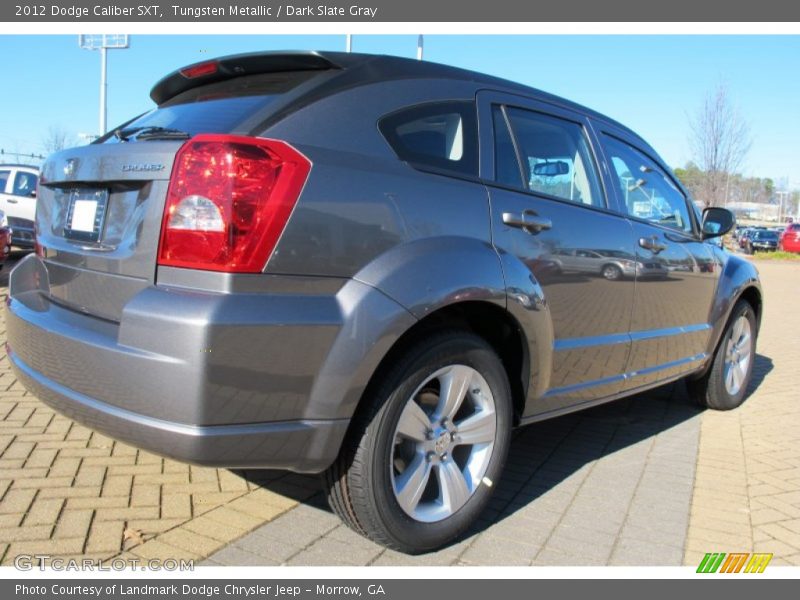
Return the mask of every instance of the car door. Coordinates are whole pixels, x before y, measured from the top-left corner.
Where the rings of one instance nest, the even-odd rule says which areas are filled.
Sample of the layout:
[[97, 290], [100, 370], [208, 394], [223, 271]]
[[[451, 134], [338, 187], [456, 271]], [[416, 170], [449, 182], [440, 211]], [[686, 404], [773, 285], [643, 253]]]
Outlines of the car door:
[[13, 209], [13, 214], [18, 218], [33, 222], [35, 218], [36, 200], [37, 176], [31, 172], [21, 169], [16, 169], [13, 173], [13, 178], [11, 183], [10, 194], [7, 201]]
[[578, 254], [606, 249], [633, 253], [632, 229], [628, 220], [609, 209], [583, 115], [520, 97], [485, 91], [478, 94], [479, 122], [481, 133], [481, 176], [490, 194], [493, 241], [502, 260], [509, 287], [513, 274], [522, 272], [526, 278], [540, 286], [552, 330], [552, 347], [541, 351], [551, 353], [551, 367], [538, 375], [537, 397], [528, 397], [527, 417], [614, 394], [620, 390], [629, 347], [628, 331], [634, 299], [634, 279], [621, 277], [614, 281], [603, 278], [589, 260], [578, 258]]
[[697, 367], [704, 358], [711, 330], [710, 317], [720, 269], [715, 255], [702, 239], [695, 211], [679, 186], [651, 149], [622, 131], [607, 128], [598, 136], [609, 168], [610, 184], [618, 198], [618, 203], [630, 218], [636, 243], [637, 269], [636, 293], [631, 324], [631, 351], [627, 367], [626, 388], [630, 389], [675, 377]]

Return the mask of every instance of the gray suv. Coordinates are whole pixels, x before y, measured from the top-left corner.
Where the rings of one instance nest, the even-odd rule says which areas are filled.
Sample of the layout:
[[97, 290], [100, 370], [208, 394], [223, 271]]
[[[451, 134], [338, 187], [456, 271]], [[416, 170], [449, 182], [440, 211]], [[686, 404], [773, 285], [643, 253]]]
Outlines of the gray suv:
[[[478, 73], [402, 58], [334, 53], [261, 53], [232, 56], [188, 66], [160, 80], [150, 93], [157, 106], [90, 145], [53, 154], [43, 167], [36, 219], [36, 250], [12, 271], [7, 306], [8, 356], [25, 387], [64, 415], [124, 442], [179, 460], [221, 467], [278, 468], [323, 475], [331, 506], [352, 528], [389, 547], [408, 552], [430, 551], [463, 534], [484, 508], [501, 474], [513, 428], [688, 378], [690, 392], [704, 405], [727, 410], [743, 402], [752, 370], [763, 297], [755, 268], [706, 241], [732, 228], [732, 214], [719, 208], [699, 214], [679, 183], [648, 143], [619, 123], [561, 98]], [[643, 264], [657, 264], [669, 277], [642, 277], [632, 265], [625, 277], [577, 276], [553, 264], [559, 250], [579, 247]]]

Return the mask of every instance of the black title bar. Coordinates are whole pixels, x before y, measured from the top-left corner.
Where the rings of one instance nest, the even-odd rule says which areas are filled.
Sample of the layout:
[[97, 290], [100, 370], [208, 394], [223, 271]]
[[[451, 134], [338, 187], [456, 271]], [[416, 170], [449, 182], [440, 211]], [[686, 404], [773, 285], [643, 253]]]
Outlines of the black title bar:
[[307, 2], [286, 2], [282, 0], [235, 0], [231, 2], [204, 0], [171, 0], [158, 4], [145, 4], [140, 0], [122, 0], [107, 2], [87, 0], [53, 0], [42, 2], [13, 1], [0, 4], [0, 21], [5, 22], [782, 22], [800, 22], [800, 3], [783, 0], [761, 0], [756, 3], [714, 0], [672, 0], [668, 2], [637, 0], [572, 0], [568, 2], [553, 2], [549, 0], [321, 0]]

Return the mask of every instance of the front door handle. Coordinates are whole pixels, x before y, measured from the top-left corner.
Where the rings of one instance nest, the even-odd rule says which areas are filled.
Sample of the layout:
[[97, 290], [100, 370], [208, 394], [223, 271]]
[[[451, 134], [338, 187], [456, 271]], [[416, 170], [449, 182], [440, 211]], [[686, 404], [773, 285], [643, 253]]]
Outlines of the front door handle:
[[552, 221], [547, 218], [538, 216], [535, 212], [527, 210], [521, 213], [503, 212], [502, 219], [504, 224], [521, 228], [527, 232], [533, 234], [539, 233], [544, 230], [548, 230], [552, 228]]
[[655, 254], [659, 253], [668, 247], [664, 244], [660, 243], [657, 236], [654, 235], [650, 237], [641, 237], [639, 240], [639, 245], [643, 248], [649, 250]]
[[10, 198], [8, 198], [7, 201], [10, 204], [17, 204], [18, 202], [18, 200]]

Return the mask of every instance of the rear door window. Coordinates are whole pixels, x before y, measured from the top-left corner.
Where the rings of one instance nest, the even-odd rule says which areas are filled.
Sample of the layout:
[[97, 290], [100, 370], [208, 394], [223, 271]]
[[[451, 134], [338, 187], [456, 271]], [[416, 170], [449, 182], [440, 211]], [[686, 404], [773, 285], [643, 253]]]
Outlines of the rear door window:
[[409, 108], [384, 117], [379, 123], [379, 129], [399, 158], [417, 167], [466, 175], [477, 176], [478, 161], [476, 112], [474, 102], [444, 102], [421, 105]]
[[10, 170], [0, 170], [0, 193], [5, 193], [6, 191], [7, 185], [11, 172]]

